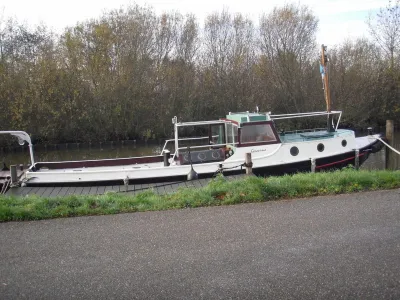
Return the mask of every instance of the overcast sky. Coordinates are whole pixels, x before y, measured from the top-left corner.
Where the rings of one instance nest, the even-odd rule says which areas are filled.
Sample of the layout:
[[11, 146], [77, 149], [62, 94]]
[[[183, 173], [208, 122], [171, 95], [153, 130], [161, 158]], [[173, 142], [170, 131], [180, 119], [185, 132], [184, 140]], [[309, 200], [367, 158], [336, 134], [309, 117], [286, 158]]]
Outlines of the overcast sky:
[[[230, 0], [139, 0], [134, 1], [126, 0], [70, 0], [66, 1], [50, 0], [1, 0], [0, 5], [0, 20], [12, 17], [31, 26], [43, 23], [57, 32], [61, 32], [66, 26], [73, 26], [79, 21], [84, 21], [91, 18], [97, 18], [106, 10], [124, 7], [135, 2], [142, 6], [147, 5], [152, 7], [158, 13], [176, 10], [183, 14], [192, 13], [197, 16], [201, 25], [206, 15], [216, 11], [221, 12], [224, 8], [232, 13], [239, 12], [251, 18], [257, 25], [260, 13], [271, 11], [273, 7], [282, 5], [286, 1], [277, 0]], [[298, 1], [287, 1], [286, 3], [294, 2], [306, 5], [312, 9], [314, 13], [319, 19], [319, 31], [317, 35], [317, 43], [329, 45], [340, 43], [346, 39], [351, 39], [357, 37], [368, 36], [365, 21], [370, 13], [375, 14], [379, 9], [387, 5], [388, 0], [300, 0]]]

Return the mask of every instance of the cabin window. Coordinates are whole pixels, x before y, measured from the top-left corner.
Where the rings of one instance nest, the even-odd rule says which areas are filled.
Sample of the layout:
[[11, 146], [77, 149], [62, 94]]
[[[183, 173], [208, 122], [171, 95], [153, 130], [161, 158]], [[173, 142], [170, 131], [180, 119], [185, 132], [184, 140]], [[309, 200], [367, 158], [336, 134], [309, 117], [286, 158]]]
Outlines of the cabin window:
[[224, 126], [223, 124], [219, 124], [217, 125], [212, 125], [211, 128], [210, 135], [211, 133], [210, 140], [210, 144], [225, 144], [225, 133]]
[[238, 128], [236, 124], [228, 123], [227, 125], [226, 123], [227, 137], [227, 143], [229, 144], [233, 144], [238, 142]]
[[277, 141], [276, 137], [272, 128], [270, 124], [260, 124], [256, 125], [252, 125], [244, 126], [241, 129], [240, 135], [240, 139], [241, 143], [256, 143], [269, 142], [273, 142]]

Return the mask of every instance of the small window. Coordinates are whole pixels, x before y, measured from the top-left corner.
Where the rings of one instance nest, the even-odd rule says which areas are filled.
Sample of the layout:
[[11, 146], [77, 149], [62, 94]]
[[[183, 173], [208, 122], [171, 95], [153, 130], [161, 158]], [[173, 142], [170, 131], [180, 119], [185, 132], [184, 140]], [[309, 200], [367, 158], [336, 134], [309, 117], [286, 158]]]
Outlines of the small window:
[[290, 150], [291, 155], [293, 156], [297, 156], [299, 153], [299, 149], [298, 148], [294, 146], [294, 148], [293, 146]]
[[347, 141], [346, 140], [342, 140], [342, 146], [345, 147], [347, 146]]
[[270, 124], [260, 124], [256, 125], [252, 125], [244, 126], [241, 129], [240, 137], [243, 144], [250, 143], [274, 142], [277, 141], [276, 137], [274, 133]]
[[325, 147], [324, 148], [324, 144], [320, 143], [317, 145], [317, 149], [319, 152], [323, 152]]

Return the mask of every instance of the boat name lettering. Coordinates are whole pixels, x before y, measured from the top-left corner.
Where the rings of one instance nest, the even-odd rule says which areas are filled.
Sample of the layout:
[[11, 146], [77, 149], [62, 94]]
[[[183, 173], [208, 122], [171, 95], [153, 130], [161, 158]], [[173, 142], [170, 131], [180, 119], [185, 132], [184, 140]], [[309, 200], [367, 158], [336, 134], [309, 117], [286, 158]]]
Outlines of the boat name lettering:
[[267, 150], [265, 149], [253, 149], [252, 148], [251, 153], [258, 152], [262, 152]]

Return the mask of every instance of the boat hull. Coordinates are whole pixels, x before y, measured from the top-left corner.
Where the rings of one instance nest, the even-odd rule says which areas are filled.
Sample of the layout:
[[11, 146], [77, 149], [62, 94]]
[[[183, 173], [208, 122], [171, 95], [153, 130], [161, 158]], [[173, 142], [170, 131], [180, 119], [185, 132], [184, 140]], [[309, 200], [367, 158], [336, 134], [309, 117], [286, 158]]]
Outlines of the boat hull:
[[[25, 183], [29, 186], [70, 186], [105, 185], [119, 184], [123, 183], [124, 177], [120, 174], [114, 173], [120, 178], [112, 178], [113, 174], [108, 174], [108, 180], [100, 180], [104, 176], [98, 176], [99, 180], [80, 181], [72, 178], [68, 178], [60, 173], [58, 177], [60, 181], [46, 182], [45, 178], [40, 178], [41, 172], [37, 172], [38, 177], [34, 177]], [[307, 159], [294, 162], [257, 167], [253, 167], [253, 173], [258, 176], [273, 176], [298, 173], [299, 172], [311, 172], [311, 159]], [[340, 169], [349, 165], [355, 166], [356, 162], [356, 151], [351, 150], [338, 154], [314, 159], [316, 164], [315, 169], [316, 172]], [[161, 171], [166, 170], [173, 170], [173, 167], [160, 167], [158, 174], [155, 170], [152, 177], [140, 178], [131, 178], [127, 177], [128, 183], [152, 183], [186, 181], [191, 166], [185, 166], [184, 170], [180, 169], [180, 174], [167, 176], [163, 175]], [[379, 140], [375, 140], [359, 149], [359, 165], [362, 165], [368, 158], [371, 153], [379, 151], [383, 145]], [[215, 176], [218, 172], [219, 164], [218, 163], [208, 164], [208, 168], [202, 165], [193, 165], [194, 169], [199, 172], [199, 178], [207, 178]], [[224, 169], [222, 173], [226, 176], [245, 173], [245, 168], [242, 166], [237, 166], [236, 168]], [[31, 174], [35, 175], [35, 172], [31, 172]]]

